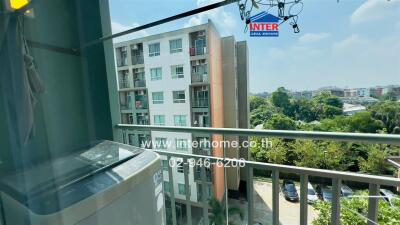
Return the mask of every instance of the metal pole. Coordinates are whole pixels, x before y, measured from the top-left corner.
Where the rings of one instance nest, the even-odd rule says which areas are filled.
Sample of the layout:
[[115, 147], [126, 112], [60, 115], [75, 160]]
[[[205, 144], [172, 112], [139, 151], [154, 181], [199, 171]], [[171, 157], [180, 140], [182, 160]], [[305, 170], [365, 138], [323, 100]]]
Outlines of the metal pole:
[[126, 35], [132, 33], [149, 28], [169, 22], [190, 16], [217, 8], [230, 4], [240, 1], [238, 0], [226, 0], [216, 3], [212, 4], [182, 13], [172, 16], [156, 21], [143, 25], [118, 33], [107, 36], [105, 36], [87, 43], [82, 46], [82, 48], [86, 48], [110, 39], [112, 39]]

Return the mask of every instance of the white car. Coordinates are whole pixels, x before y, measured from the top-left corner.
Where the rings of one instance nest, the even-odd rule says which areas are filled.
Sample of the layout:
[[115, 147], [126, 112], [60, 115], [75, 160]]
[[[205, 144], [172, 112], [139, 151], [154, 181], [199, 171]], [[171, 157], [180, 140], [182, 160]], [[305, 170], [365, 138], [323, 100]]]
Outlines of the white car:
[[310, 204], [315, 203], [319, 199], [315, 190], [311, 184], [312, 183], [308, 183], [307, 199], [308, 203]]

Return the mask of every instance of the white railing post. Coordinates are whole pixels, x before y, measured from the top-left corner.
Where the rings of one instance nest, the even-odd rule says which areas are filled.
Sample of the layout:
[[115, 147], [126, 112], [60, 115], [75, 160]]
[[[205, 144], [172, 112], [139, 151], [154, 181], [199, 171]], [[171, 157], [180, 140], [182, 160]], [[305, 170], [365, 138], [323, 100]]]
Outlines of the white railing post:
[[301, 175], [300, 178], [300, 225], [307, 225], [308, 218], [308, 204], [307, 206], [308, 198], [308, 175]]
[[341, 183], [342, 183], [341, 179], [335, 178], [332, 181], [332, 207], [331, 224], [334, 225], [340, 225], [340, 206], [341, 188]]
[[378, 196], [379, 196], [379, 185], [375, 184], [369, 184], [369, 195], [370, 197], [368, 203], [368, 220], [367, 225], [376, 225], [378, 221], [378, 206], [379, 198], [375, 197]]
[[273, 201], [272, 210], [272, 224], [275, 225], [279, 225], [279, 188], [279, 171], [277, 170], [273, 170], [272, 173], [272, 192], [273, 196], [272, 197]]

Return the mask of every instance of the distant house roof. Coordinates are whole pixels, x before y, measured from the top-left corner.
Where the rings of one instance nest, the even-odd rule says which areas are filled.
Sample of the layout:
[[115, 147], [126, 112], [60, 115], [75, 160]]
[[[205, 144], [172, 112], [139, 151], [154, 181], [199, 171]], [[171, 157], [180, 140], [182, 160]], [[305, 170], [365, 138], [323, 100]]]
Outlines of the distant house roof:
[[250, 20], [252, 22], [260, 22], [275, 23], [279, 22], [280, 18], [273, 15], [269, 14], [268, 13], [264, 11], [251, 17]]
[[365, 111], [367, 107], [360, 105], [357, 104], [357, 105], [345, 103], [343, 105], [343, 112], [346, 114], [351, 114], [357, 112]]

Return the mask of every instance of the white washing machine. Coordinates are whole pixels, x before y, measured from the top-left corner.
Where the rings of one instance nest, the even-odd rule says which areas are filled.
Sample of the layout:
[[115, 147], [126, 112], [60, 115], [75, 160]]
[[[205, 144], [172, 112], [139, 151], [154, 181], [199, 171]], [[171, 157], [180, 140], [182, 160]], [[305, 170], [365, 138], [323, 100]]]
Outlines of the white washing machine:
[[1, 180], [1, 204], [5, 225], [160, 225], [165, 224], [164, 199], [162, 184], [163, 183], [160, 157], [156, 153], [138, 148], [108, 141], [101, 141], [81, 150], [77, 151], [73, 154], [37, 165], [33, 165], [21, 172], [9, 175]]

